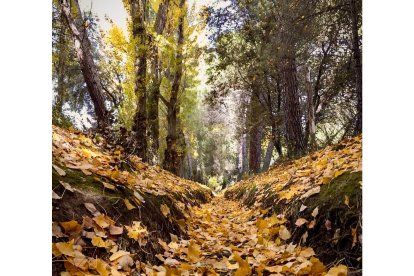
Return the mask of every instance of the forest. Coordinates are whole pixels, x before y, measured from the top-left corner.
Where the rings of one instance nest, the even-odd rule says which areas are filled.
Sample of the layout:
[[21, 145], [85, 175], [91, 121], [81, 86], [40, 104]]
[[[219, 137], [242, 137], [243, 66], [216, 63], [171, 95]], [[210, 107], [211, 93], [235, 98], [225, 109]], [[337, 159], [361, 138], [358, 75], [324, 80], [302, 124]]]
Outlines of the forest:
[[178, 3], [168, 1], [124, 2], [128, 17], [127, 33], [113, 23], [107, 31], [100, 30], [95, 16], [89, 12], [82, 12], [77, 1], [53, 2], [53, 124], [93, 132], [97, 130], [114, 144], [122, 145], [125, 151], [138, 155], [144, 161], [161, 167], [179, 176], [206, 184], [225, 186], [250, 174], [267, 170], [275, 161], [298, 157], [362, 132], [361, 2], [357, 1], [226, 1], [196, 10], [185, 1]]
[[125, 15], [125, 26], [119, 24], [107, 13], [103, 19], [90, 8], [101, 3], [95, 0], [52, 0], [52, 168], [52, 268], [55, 275], [362, 275], [362, 0], [123, 0], [118, 3]]

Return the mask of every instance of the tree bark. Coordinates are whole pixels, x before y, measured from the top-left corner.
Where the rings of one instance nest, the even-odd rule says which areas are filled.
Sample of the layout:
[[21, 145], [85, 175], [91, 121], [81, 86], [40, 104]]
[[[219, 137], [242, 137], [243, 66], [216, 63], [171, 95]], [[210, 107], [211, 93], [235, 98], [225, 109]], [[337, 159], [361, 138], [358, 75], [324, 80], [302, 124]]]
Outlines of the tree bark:
[[[103, 128], [107, 127], [110, 122], [110, 115], [105, 106], [105, 100], [103, 96], [103, 88], [99, 77], [97, 68], [92, 57], [91, 44], [88, 37], [85, 25], [79, 5], [78, 0], [71, 1], [74, 5], [71, 7], [69, 5], [68, 0], [62, 0], [61, 4], [61, 8], [68, 24], [74, 39], [74, 44], [77, 58], [88, 89], [89, 94], [92, 100], [97, 120], [98, 127]], [[71, 8], [75, 10], [71, 14]]]
[[135, 84], [134, 91], [137, 98], [137, 107], [134, 118], [133, 132], [135, 132], [136, 144], [135, 152], [145, 163], [147, 160], [147, 127], [146, 104], [147, 98], [146, 83], [147, 61], [147, 35], [145, 26], [146, 4], [147, 1], [143, 0], [131, 0], [130, 5], [130, 10], [132, 21], [132, 34], [134, 43], [135, 59], [134, 65], [135, 69]]
[[273, 152], [273, 151], [275, 144], [273, 140], [270, 140], [267, 147], [263, 163], [262, 170], [263, 171], [265, 171], [269, 169], [272, 156]]
[[309, 136], [309, 149], [312, 151], [316, 149], [316, 144], [315, 135], [316, 131], [315, 120], [315, 111], [313, 97], [313, 93], [311, 79], [311, 72], [309, 67], [308, 70], [306, 78], [307, 99], [308, 122]]
[[[164, 167], [167, 170], [177, 175], [178, 175], [184, 154], [182, 147], [183, 134], [178, 128], [178, 118], [179, 108], [178, 97], [183, 71], [183, 55], [184, 33], [184, 22], [185, 12], [182, 12], [179, 19], [178, 29], [177, 52], [176, 56], [177, 68], [174, 77], [172, 86], [170, 99], [167, 105], [167, 136], [166, 138], [167, 146], [165, 150]], [[184, 8], [185, 0], [181, 0], [179, 7], [181, 11]]]
[[250, 120], [249, 127], [249, 138], [250, 136], [249, 145], [249, 168], [250, 172], [257, 173], [260, 171], [261, 157], [261, 143], [263, 135], [263, 127], [260, 121], [259, 117], [261, 109], [260, 108], [260, 103], [257, 95], [253, 95], [251, 101], [250, 107], [249, 122]]
[[358, 25], [359, 21], [359, 14], [361, 10], [361, 5], [360, 1], [356, 0], [350, 0], [351, 19], [352, 27], [352, 43], [353, 47], [352, 47], [355, 71], [355, 86], [357, 98], [357, 110], [354, 134], [355, 135], [362, 133], [362, 64], [361, 53], [359, 45]]
[[247, 146], [248, 142], [247, 134], [243, 134], [241, 138], [241, 175], [244, 175], [247, 171], [248, 173], [248, 150]]
[[[159, 113], [158, 111], [159, 105], [161, 77], [160, 74], [159, 57], [158, 48], [153, 39], [151, 48], [152, 58], [151, 67], [152, 65], [153, 82], [152, 87], [149, 94], [148, 101], [148, 114], [149, 132], [150, 142], [148, 154], [150, 163], [155, 164], [159, 163], [158, 157], [159, 141]], [[154, 28], [157, 35], [161, 35], [165, 28], [168, 12], [170, 0], [164, 0], [160, 5], [158, 11], [155, 22]]]
[[[304, 136], [302, 130], [300, 108], [296, 71], [295, 57], [294, 53], [287, 53], [282, 59], [281, 68], [282, 83], [283, 99], [284, 117], [286, 132], [286, 140], [288, 148], [288, 153], [289, 157], [297, 157], [303, 154], [305, 149], [304, 140]], [[292, 50], [288, 51], [292, 52]]]

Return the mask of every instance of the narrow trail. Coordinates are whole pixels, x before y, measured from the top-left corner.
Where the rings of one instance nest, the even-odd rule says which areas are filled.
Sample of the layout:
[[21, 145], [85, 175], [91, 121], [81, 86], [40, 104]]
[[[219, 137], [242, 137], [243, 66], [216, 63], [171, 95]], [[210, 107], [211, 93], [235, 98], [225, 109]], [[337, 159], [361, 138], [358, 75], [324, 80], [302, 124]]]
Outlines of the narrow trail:
[[[290, 237], [290, 233], [283, 224], [286, 220], [275, 215], [265, 218], [266, 210], [254, 209], [247, 209], [236, 202], [227, 200], [219, 195], [210, 202], [199, 207], [193, 207], [191, 216], [188, 220], [188, 233], [190, 240], [179, 239], [173, 235], [171, 243], [159, 242], [165, 250], [164, 254], [156, 256], [167, 266], [159, 267], [153, 267], [154, 272], [164, 272], [168, 275], [282, 275], [320, 275], [327, 270], [320, 261], [314, 257], [315, 253], [312, 248], [285, 243], [284, 241]], [[147, 270], [147, 275], [153, 271]]]

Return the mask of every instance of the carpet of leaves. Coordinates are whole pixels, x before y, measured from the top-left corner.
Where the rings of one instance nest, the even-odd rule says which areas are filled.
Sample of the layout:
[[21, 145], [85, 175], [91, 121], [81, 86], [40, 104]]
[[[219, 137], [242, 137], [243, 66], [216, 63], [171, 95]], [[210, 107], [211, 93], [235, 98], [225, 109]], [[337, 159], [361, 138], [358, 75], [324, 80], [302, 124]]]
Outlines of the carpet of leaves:
[[[53, 127], [53, 169], [60, 175], [65, 175], [65, 168], [82, 171], [83, 175], [98, 175], [104, 189], [117, 189], [119, 184], [131, 191], [132, 196], [123, 200], [128, 210], [138, 208], [145, 203], [142, 194], [167, 195], [172, 191], [182, 195], [183, 199], [173, 199], [186, 218], [175, 222], [189, 235], [187, 239], [171, 234], [170, 241], [157, 240], [163, 249], [156, 256], [160, 262], [155, 264], [141, 261], [137, 254], [123, 245], [122, 240], [125, 236], [141, 246], [145, 246], [151, 233], [138, 217], [129, 225], [122, 225], [105, 213], [100, 207], [90, 202], [83, 203], [91, 215], [84, 216], [82, 221], [52, 221], [52, 235], [55, 241], [52, 245], [52, 262], [63, 262], [65, 270], [61, 272], [61, 276], [74, 275], [229, 275], [243, 276], [254, 275], [347, 275], [347, 266], [339, 265], [329, 269], [317, 258], [313, 248], [287, 242], [291, 236], [291, 230], [285, 226], [286, 219], [281, 215], [267, 215], [268, 210], [259, 208], [251, 209], [244, 207], [238, 202], [217, 196], [208, 203], [200, 206], [190, 203], [196, 201], [188, 195], [195, 191], [206, 193], [206, 188], [196, 183], [179, 178], [156, 167], [147, 165], [134, 156], [127, 156], [128, 160], [134, 167], [133, 171], [121, 170], [117, 165], [123, 157], [122, 148], [106, 152], [87, 136]], [[305, 183], [312, 173], [304, 164], [288, 172], [292, 179], [292, 174]], [[166, 205], [161, 205], [160, 210], [163, 216], [171, 220], [175, 219]], [[52, 191], [52, 199], [63, 200], [62, 196]], [[62, 185], [70, 192], [74, 188], [62, 181]], [[106, 250], [105, 257], [94, 253], [100, 250]], [[327, 164], [320, 161], [319, 165], [330, 168], [332, 161]], [[305, 193], [312, 189], [310, 180], [309, 187], [299, 191]], [[325, 177], [323, 171], [319, 169], [321, 177]], [[343, 154], [355, 154], [355, 151]]]
[[263, 173], [239, 182], [226, 190], [226, 198], [235, 199], [240, 199], [240, 191], [246, 191], [243, 196], [248, 195], [247, 191], [254, 188], [255, 192], [254, 198], [250, 199], [258, 205], [262, 204], [267, 198], [272, 197], [274, 203], [282, 201], [289, 203], [293, 201], [303, 200], [311, 196], [319, 193], [322, 185], [329, 184], [331, 180], [341, 175], [346, 172], [355, 172], [362, 171], [362, 135], [356, 137], [344, 140], [336, 145], [330, 146], [299, 159], [275, 167]]

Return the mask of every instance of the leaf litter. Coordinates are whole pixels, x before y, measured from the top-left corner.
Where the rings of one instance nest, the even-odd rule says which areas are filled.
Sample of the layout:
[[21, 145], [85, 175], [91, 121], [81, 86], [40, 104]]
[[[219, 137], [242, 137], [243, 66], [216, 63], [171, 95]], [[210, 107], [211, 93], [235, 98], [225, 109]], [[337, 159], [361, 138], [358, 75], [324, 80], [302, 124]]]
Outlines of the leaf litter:
[[[141, 246], [145, 246], [151, 234], [146, 227], [138, 218], [129, 225], [123, 225], [107, 215], [100, 212], [92, 202], [84, 202], [92, 217], [84, 216], [82, 223], [74, 220], [53, 223], [53, 236], [59, 240], [52, 243], [53, 258], [63, 260], [65, 270], [60, 275], [237, 275], [241, 276], [260, 275], [347, 275], [347, 266], [340, 265], [329, 268], [319, 260], [313, 248], [291, 242], [292, 230], [283, 214], [268, 216], [267, 211], [260, 208], [251, 209], [244, 206], [238, 201], [233, 201], [217, 195], [208, 203], [201, 205], [175, 204], [185, 215], [185, 219], [181, 219], [179, 224], [188, 236], [185, 238], [171, 233], [171, 241], [157, 240], [162, 251], [155, 255], [160, 263], [151, 263], [143, 261], [130, 249], [122, 245], [125, 238], [133, 240]], [[117, 166], [113, 166], [112, 156], [95, 148], [86, 136], [77, 136], [54, 127], [54, 154], [62, 165], [80, 170], [86, 175], [91, 172], [104, 178], [116, 179], [116, 183], [133, 189], [133, 197], [123, 199], [128, 210], [135, 209], [146, 202], [141, 193], [151, 193], [155, 195], [167, 194], [173, 190], [184, 197], [188, 197], [188, 189], [195, 189], [193, 184], [189, 181], [182, 180], [155, 167], [150, 167], [137, 159], [133, 160], [139, 174], [119, 170]], [[297, 195], [302, 198], [314, 195], [321, 191], [305, 181], [312, 176], [317, 185], [324, 185], [325, 178], [334, 177], [335, 172], [326, 172], [330, 163], [322, 160], [311, 165], [316, 171], [303, 166], [296, 170], [285, 170], [286, 174], [280, 174], [280, 180], [289, 182], [290, 188], [283, 193], [283, 185], [274, 187], [288, 201]], [[166, 204], [161, 204], [160, 211], [163, 216], [174, 219], [170, 209]], [[304, 218], [299, 218], [296, 223], [297, 228], [307, 223], [310, 229], [315, 220], [309, 222]], [[107, 252], [99, 257], [90, 253], [94, 247]], [[102, 181], [102, 185], [109, 190], [117, 189], [115, 185]], [[64, 175], [64, 170], [57, 166], [52, 165], [59, 175]], [[355, 228], [351, 230], [354, 242], [353, 247], [357, 240]], [[318, 207], [311, 212], [313, 217], [318, 216]], [[354, 162], [346, 166], [358, 167], [359, 163]], [[298, 182], [305, 183], [302, 188], [295, 187]], [[306, 242], [308, 232], [301, 237]], [[306, 210], [306, 206], [302, 205], [300, 211]], [[83, 148], [85, 144], [93, 148]], [[72, 186], [62, 184], [67, 189]], [[330, 223], [326, 222], [326, 228], [330, 227]], [[248, 180], [254, 182], [255, 178]]]

